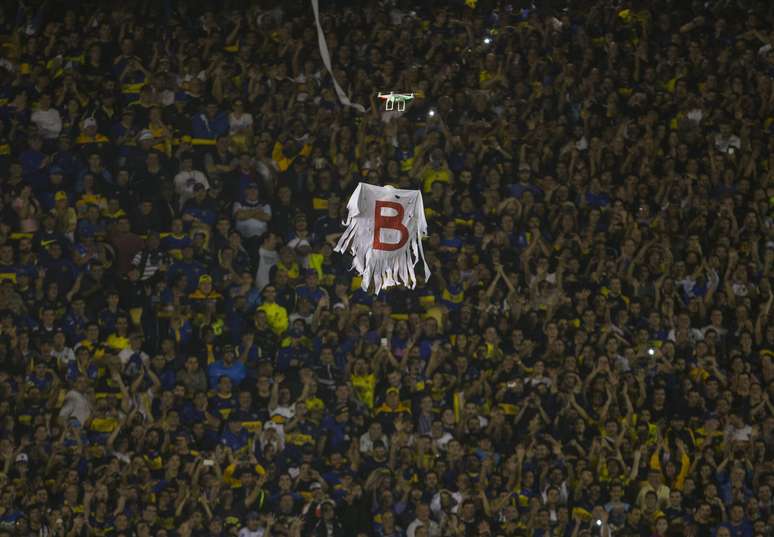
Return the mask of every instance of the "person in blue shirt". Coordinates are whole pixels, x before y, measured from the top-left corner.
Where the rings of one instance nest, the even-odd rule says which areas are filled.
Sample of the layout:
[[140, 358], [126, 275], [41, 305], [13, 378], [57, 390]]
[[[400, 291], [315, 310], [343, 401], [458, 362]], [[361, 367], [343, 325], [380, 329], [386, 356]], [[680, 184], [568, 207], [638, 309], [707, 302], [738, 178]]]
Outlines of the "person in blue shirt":
[[213, 198], [208, 195], [206, 187], [200, 183], [194, 186], [194, 196], [186, 201], [183, 207], [182, 214], [182, 218], [185, 222], [206, 224], [213, 227], [216, 221], [218, 208]]
[[52, 386], [54, 379], [54, 374], [52, 370], [46, 367], [46, 361], [40, 360], [35, 363], [34, 370], [27, 377], [28, 384], [32, 385], [39, 389], [41, 392], [45, 392]]
[[221, 436], [220, 443], [225, 446], [230, 448], [234, 453], [248, 445], [249, 433], [242, 425], [242, 423], [237, 414], [232, 414], [229, 419], [227, 427], [224, 430]]
[[513, 183], [509, 185], [509, 191], [512, 197], [520, 198], [525, 191], [530, 191], [535, 197], [542, 196], [542, 190], [533, 183], [532, 178], [532, 172], [530, 164], [526, 162], [521, 162], [518, 168], [517, 182]]
[[344, 230], [340, 213], [341, 205], [341, 199], [337, 196], [332, 194], [328, 199], [327, 213], [316, 220], [312, 226], [314, 241], [320, 244], [338, 240]]
[[180, 260], [183, 256], [182, 251], [185, 247], [192, 244], [192, 240], [189, 234], [184, 231], [185, 224], [182, 218], [176, 218], [171, 221], [170, 231], [160, 234], [160, 248], [176, 260]]
[[[746, 519], [744, 506], [740, 503], [734, 503], [728, 511], [728, 518], [726, 522], [721, 525], [721, 528], [727, 528], [731, 537], [753, 537], [754, 533], [752, 524]], [[720, 535], [721, 531], [717, 533]]]
[[83, 297], [79, 296], [75, 296], [71, 302], [71, 306], [64, 320], [64, 329], [69, 341], [74, 342], [84, 339], [86, 327], [90, 321], [86, 313], [86, 303]]
[[186, 293], [192, 293], [196, 288], [199, 281], [199, 277], [206, 273], [206, 269], [204, 265], [193, 258], [194, 252], [193, 246], [189, 243], [182, 248], [182, 259], [172, 264], [168, 272], [168, 282], [174, 282], [178, 274], [185, 274], [187, 281]]
[[231, 414], [237, 407], [237, 400], [233, 391], [233, 384], [231, 380], [228, 376], [223, 375], [219, 379], [213, 395], [208, 400], [208, 412], [219, 419], [223, 420], [227, 420]]
[[230, 127], [227, 114], [218, 110], [218, 105], [214, 102], [209, 102], [206, 107], [205, 112], [198, 114], [193, 118], [191, 130], [193, 139], [215, 140], [220, 136], [228, 134]]
[[339, 405], [334, 413], [327, 415], [322, 421], [320, 429], [323, 436], [322, 441], [324, 448], [324, 452], [329, 455], [333, 453], [346, 451], [348, 445], [351, 440], [353, 428], [350, 422], [350, 415], [348, 405]]
[[66, 191], [68, 187], [64, 180], [64, 176], [61, 168], [52, 166], [49, 170], [48, 177], [48, 181], [44, 189], [37, 194], [38, 200], [46, 211], [51, 211], [55, 207], [58, 196], [60, 192], [64, 193], [64, 199], [68, 200], [68, 205], [72, 201]]
[[21, 163], [25, 180], [31, 185], [36, 193], [42, 192], [48, 184], [48, 171], [49, 157], [42, 151], [43, 139], [39, 136], [31, 136], [28, 142], [28, 148], [19, 155], [19, 162]]
[[51, 160], [52, 167], [58, 168], [62, 170], [64, 176], [69, 179], [74, 177], [78, 174], [81, 163], [77, 154], [74, 150], [73, 152], [71, 136], [64, 132], [59, 135], [57, 143], [57, 151], [52, 155]]
[[319, 280], [317, 272], [315, 269], [307, 269], [305, 272], [305, 284], [300, 286], [296, 287], [296, 295], [298, 299], [305, 298], [316, 307], [318, 303], [327, 293], [319, 286]]
[[255, 334], [251, 329], [240, 335], [240, 342], [236, 349], [240, 361], [246, 364], [250, 364], [253, 370], [259, 358], [259, 347], [255, 341]]
[[603, 208], [609, 206], [611, 202], [610, 196], [604, 191], [597, 178], [591, 178], [589, 189], [585, 196], [585, 201], [587, 205], [593, 208]]
[[157, 376], [161, 383], [162, 390], [173, 390], [176, 382], [176, 374], [174, 368], [169, 364], [167, 362], [165, 358], [162, 354], [157, 354], [152, 357], [150, 365], [152, 370]]
[[443, 233], [440, 242], [440, 247], [443, 257], [450, 259], [454, 258], [460, 251], [464, 243], [457, 235], [456, 223], [452, 220], [448, 220], [444, 225]]
[[197, 392], [194, 396], [192, 400], [187, 401], [182, 408], [181, 417], [184, 423], [190, 426], [195, 423], [203, 423], [207, 420], [209, 412], [207, 394], [204, 392]]
[[225, 376], [229, 378], [236, 387], [246, 378], [247, 372], [245, 365], [242, 361], [237, 359], [232, 345], [225, 345], [223, 349], [223, 357], [211, 364], [208, 369], [208, 376], [210, 387], [214, 389], [217, 385], [220, 377]]
[[52, 242], [48, 251], [48, 255], [42, 260], [41, 264], [46, 270], [46, 282], [56, 282], [63, 294], [71, 290], [76, 280], [78, 275], [81, 271], [72, 260], [64, 255], [64, 249], [60, 241]]

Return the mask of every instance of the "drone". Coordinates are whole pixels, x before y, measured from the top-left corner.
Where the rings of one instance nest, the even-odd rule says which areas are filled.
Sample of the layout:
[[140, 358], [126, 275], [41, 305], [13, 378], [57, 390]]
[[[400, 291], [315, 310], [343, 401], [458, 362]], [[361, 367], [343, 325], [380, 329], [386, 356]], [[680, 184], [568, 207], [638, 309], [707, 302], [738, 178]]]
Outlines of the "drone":
[[390, 111], [394, 110], [395, 104], [397, 101], [397, 111], [405, 111], [406, 102], [412, 100], [416, 97], [420, 97], [420, 94], [410, 93], [404, 94], [391, 92], [387, 93], [378, 92], [377, 97], [385, 101], [385, 110]]

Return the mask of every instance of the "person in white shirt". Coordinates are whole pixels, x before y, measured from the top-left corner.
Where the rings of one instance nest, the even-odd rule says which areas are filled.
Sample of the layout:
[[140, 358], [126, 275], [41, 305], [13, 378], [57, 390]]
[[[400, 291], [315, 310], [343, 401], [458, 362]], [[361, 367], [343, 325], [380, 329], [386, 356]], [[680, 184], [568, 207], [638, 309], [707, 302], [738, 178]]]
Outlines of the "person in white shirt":
[[70, 363], [75, 361], [76, 359], [75, 353], [71, 347], [66, 346], [66, 341], [65, 334], [58, 330], [54, 335], [52, 344], [51, 357], [55, 359], [58, 367], [67, 367]]
[[268, 514], [265, 519], [262, 525], [258, 513], [253, 511], [247, 514], [247, 524], [239, 530], [238, 537], [262, 537], [266, 534], [269, 533], [274, 523], [274, 518], [272, 514]]
[[259, 249], [259, 261], [255, 279], [255, 286], [260, 291], [270, 283], [271, 277], [271, 269], [276, 266], [279, 260], [279, 255], [277, 251], [277, 245], [279, 241], [279, 237], [275, 234], [270, 232], [263, 237], [261, 245]]
[[150, 361], [148, 354], [142, 351], [142, 336], [138, 333], [134, 333], [130, 335], [130, 346], [120, 351], [118, 355], [122, 368], [126, 368], [134, 356], [140, 361], [135, 360], [133, 367], [139, 371], [143, 365], [148, 365]]
[[244, 111], [244, 102], [240, 99], [234, 100], [233, 110], [228, 116], [231, 135], [238, 134], [251, 134], [253, 127], [253, 117], [251, 114]]
[[202, 184], [207, 189], [211, 188], [209, 182], [206, 176], [203, 172], [193, 169], [193, 154], [186, 153], [181, 156], [181, 171], [175, 176], [174, 181], [175, 190], [179, 198], [180, 209], [190, 199], [194, 196], [194, 189], [197, 184]]
[[[456, 514], [463, 500], [462, 494], [459, 492], [453, 492], [446, 489], [442, 489], [434, 495], [431, 501], [430, 507], [433, 514], [439, 519], [444, 513], [444, 508], [451, 504], [450, 512]], [[448, 495], [448, 500], [444, 500], [444, 496]]]
[[73, 418], [77, 419], [81, 426], [87, 422], [93, 411], [92, 403], [86, 395], [87, 394], [88, 382], [86, 377], [78, 377], [75, 382], [72, 389], [68, 391], [65, 396], [63, 405], [59, 413], [59, 418], [62, 424], [66, 423], [69, 419]]
[[671, 329], [668, 334], [667, 339], [676, 343], [678, 331], [682, 331], [687, 333], [688, 337], [692, 344], [703, 339], [703, 334], [702, 330], [691, 327], [691, 320], [689, 315], [685, 313], [681, 313], [677, 317], [676, 327]]
[[723, 122], [720, 127], [720, 132], [715, 137], [715, 148], [722, 153], [732, 153], [739, 150], [741, 147], [741, 139], [731, 131], [731, 125], [727, 122]]
[[361, 453], [368, 455], [373, 449], [375, 442], [380, 441], [384, 444], [387, 449], [389, 449], [389, 438], [383, 433], [381, 424], [378, 422], [373, 422], [369, 427], [368, 431], [362, 435], [361, 434], [359, 442], [360, 446], [359, 449]]
[[271, 219], [271, 207], [267, 204], [261, 203], [258, 198], [258, 191], [256, 183], [250, 183], [245, 190], [245, 198], [243, 201], [234, 203], [233, 214], [236, 220], [235, 229], [246, 238], [259, 237], [266, 233], [268, 229], [268, 223]]
[[47, 140], [53, 140], [57, 139], [62, 129], [62, 123], [61, 116], [58, 110], [51, 107], [51, 96], [47, 93], [43, 93], [40, 97], [38, 108], [31, 115], [31, 121], [37, 126], [42, 137]]
[[416, 517], [409, 525], [406, 531], [407, 537], [415, 537], [415, 533], [418, 527], [423, 527], [427, 528], [427, 534], [431, 537], [441, 537], [441, 532], [440, 525], [430, 518], [430, 507], [426, 504], [420, 504], [416, 510]]

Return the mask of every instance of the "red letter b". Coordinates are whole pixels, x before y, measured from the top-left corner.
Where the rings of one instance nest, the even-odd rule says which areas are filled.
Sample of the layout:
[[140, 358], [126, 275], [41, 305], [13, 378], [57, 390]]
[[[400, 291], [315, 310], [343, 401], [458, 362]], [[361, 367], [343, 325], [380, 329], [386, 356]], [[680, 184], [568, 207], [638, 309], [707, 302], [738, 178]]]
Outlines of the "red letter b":
[[[407, 228], [402, 223], [404, 212], [403, 206], [399, 203], [388, 201], [380, 201], [376, 200], [375, 205], [373, 248], [378, 250], [393, 251], [401, 248], [407, 242], [409, 233]], [[394, 229], [400, 233], [400, 238], [397, 242], [391, 243], [382, 242], [381, 237], [381, 229]], [[383, 208], [388, 208], [394, 210], [397, 214], [391, 216], [383, 215], [382, 212]]]

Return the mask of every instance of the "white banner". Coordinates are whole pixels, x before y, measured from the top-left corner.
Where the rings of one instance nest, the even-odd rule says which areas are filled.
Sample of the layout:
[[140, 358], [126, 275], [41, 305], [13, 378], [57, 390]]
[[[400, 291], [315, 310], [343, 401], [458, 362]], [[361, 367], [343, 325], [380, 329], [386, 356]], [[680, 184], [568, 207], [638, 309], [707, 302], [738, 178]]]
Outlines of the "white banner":
[[360, 183], [352, 195], [347, 205], [348, 215], [344, 224], [346, 228], [334, 251], [342, 253], [348, 250], [354, 256], [353, 266], [363, 278], [362, 289], [367, 291], [372, 282], [377, 295], [381, 289], [399, 285], [414, 288], [416, 284], [415, 265], [422, 259], [426, 279], [431, 274], [425, 260], [421, 240], [428, 234], [421, 191], [405, 190]]
[[317, 29], [320, 54], [324, 64], [332, 79], [334, 87], [340, 101], [343, 105], [352, 107], [364, 114], [366, 109], [360, 104], [352, 103], [336, 80], [332, 69], [329, 52], [326, 41], [320, 21], [319, 12], [319, 0], [311, 0], [312, 5], [314, 12]]

